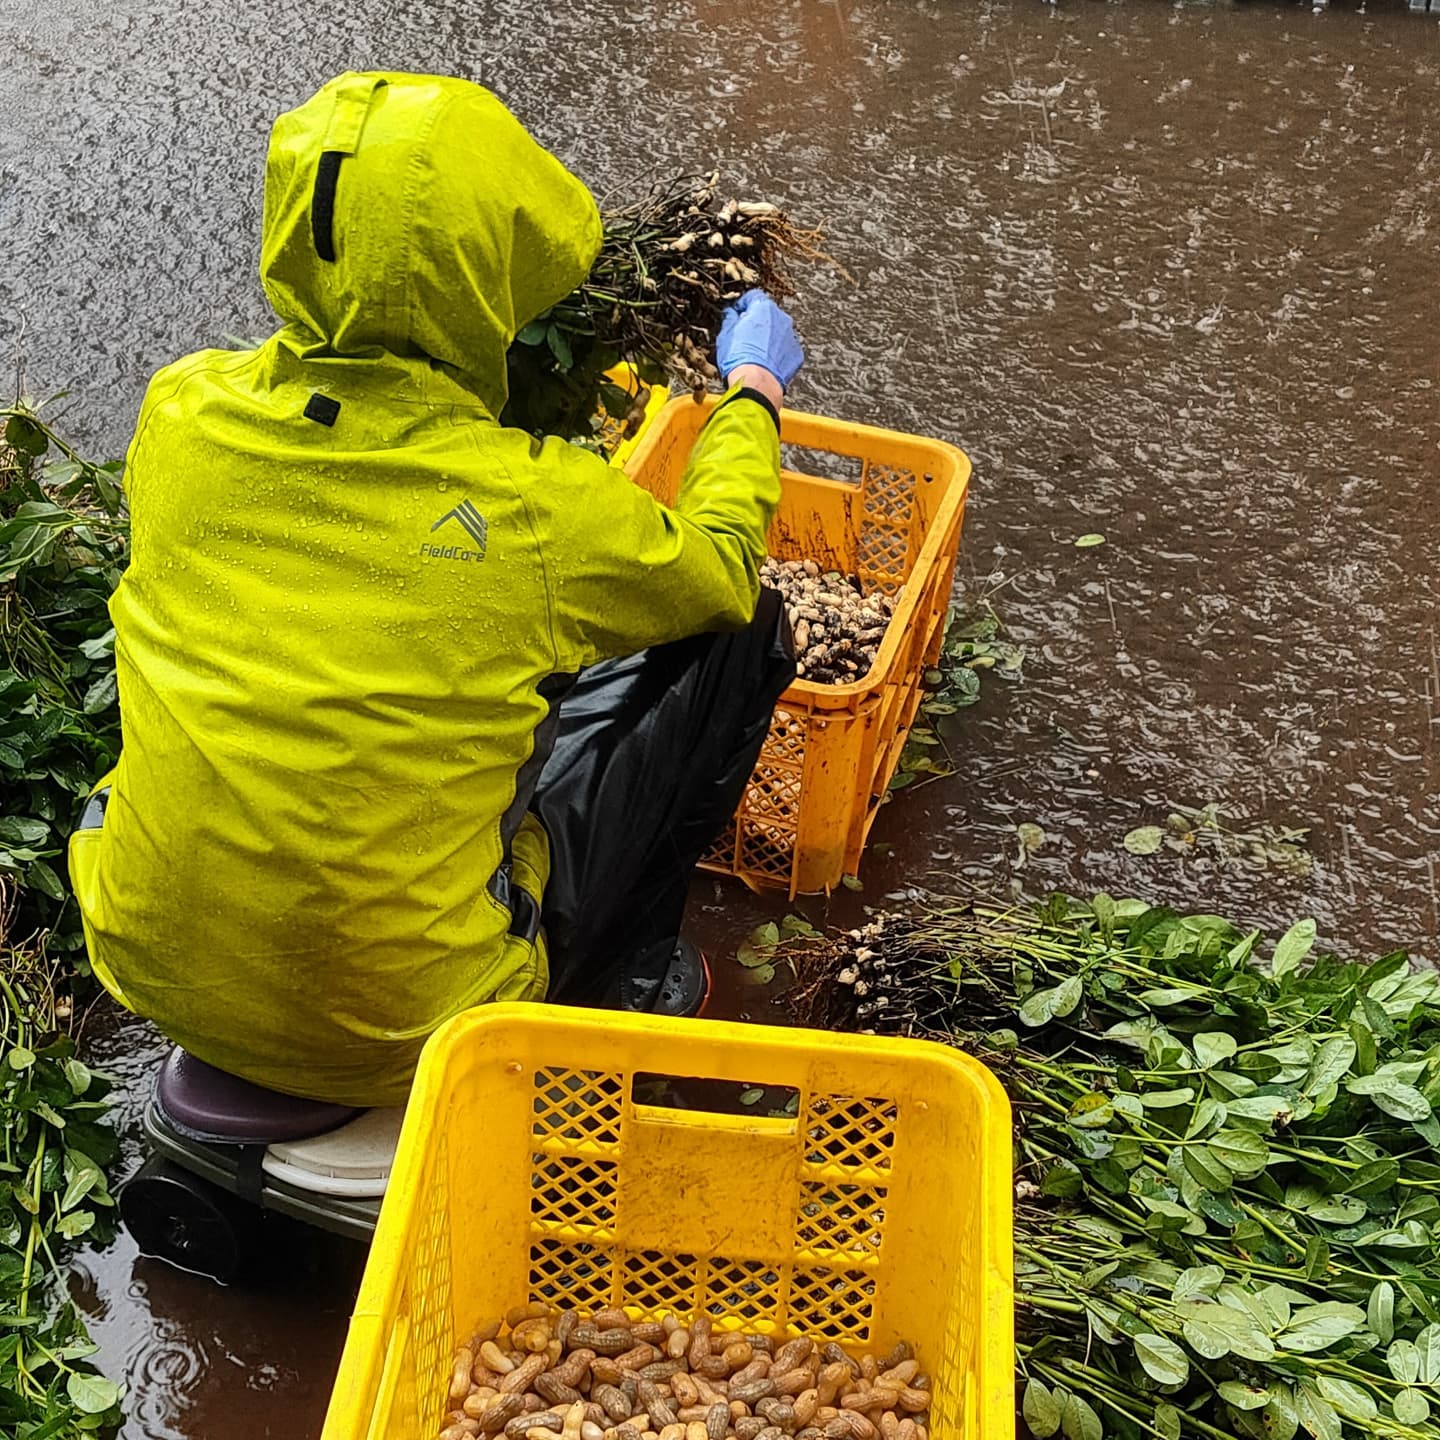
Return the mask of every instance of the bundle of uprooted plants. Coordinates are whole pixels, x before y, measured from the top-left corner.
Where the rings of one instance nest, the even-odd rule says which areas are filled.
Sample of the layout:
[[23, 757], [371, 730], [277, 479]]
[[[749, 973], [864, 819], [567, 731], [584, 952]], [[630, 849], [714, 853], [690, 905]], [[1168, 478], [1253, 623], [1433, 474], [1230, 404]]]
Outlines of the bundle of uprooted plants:
[[1290, 1440], [1300, 1430], [1320, 1440], [1376, 1434], [1412, 1440], [1440, 1435], [1440, 1136], [1440, 977], [1395, 953], [1366, 966], [1311, 955], [1316, 927], [1304, 920], [1272, 945], [1215, 916], [1189, 916], [1102, 896], [1085, 905], [1058, 897], [1037, 913], [936, 905], [915, 916], [880, 918], [834, 942], [802, 941], [799, 995], [819, 1024], [940, 1039], [979, 1053], [1002, 1079], [1014, 1103], [1019, 1401], [1024, 1424], [1037, 1439], [1098, 1440], [1102, 1435]]
[[[509, 353], [510, 398], [502, 420], [538, 435], [557, 435], [603, 445], [639, 422], [650, 385], [675, 379], [698, 396], [719, 378], [714, 366], [714, 346], [725, 306], [757, 286], [781, 301], [793, 293], [789, 273], [791, 262], [822, 258], [817, 231], [798, 228], [776, 205], [721, 197], [717, 176], [684, 175], [655, 184], [639, 201], [603, 212], [604, 241], [590, 275], [579, 289], [522, 329]], [[623, 362], [631, 366], [636, 378], [627, 386], [607, 374]]]

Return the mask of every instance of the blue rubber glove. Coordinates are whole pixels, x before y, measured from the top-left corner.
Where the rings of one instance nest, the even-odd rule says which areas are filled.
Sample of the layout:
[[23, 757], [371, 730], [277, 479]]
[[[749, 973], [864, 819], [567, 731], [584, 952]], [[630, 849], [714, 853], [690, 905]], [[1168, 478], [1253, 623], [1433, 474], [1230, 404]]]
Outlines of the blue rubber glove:
[[804, 352], [796, 336], [792, 319], [762, 289], [750, 290], [725, 310], [717, 342], [717, 367], [726, 378], [738, 366], [749, 364], [761, 366], [774, 375], [783, 387], [787, 387], [804, 362]]

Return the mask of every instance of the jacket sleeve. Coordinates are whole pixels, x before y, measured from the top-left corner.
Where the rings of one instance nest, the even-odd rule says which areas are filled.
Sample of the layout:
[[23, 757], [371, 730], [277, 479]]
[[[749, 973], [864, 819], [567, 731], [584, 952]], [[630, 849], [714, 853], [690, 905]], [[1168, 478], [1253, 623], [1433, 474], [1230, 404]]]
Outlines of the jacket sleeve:
[[[777, 422], [765, 404], [735, 390], [719, 404], [696, 441], [673, 509], [663, 506], [619, 470], [571, 447], [542, 451], [541, 470], [556, 463], [566, 471], [565, 483], [536, 498], [537, 536], [549, 586], [557, 656], [561, 668], [570, 670], [706, 631], [741, 628], [752, 620], [759, 594], [759, 570], [766, 553], [766, 535], [780, 497]], [[551, 475], [541, 475], [537, 486], [546, 489]]]

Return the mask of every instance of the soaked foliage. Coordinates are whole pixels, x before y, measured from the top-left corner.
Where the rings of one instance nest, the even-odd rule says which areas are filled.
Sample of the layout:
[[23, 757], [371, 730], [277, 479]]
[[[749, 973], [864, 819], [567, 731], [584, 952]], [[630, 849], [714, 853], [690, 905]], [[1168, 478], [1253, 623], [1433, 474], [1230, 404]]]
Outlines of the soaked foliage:
[[83, 939], [65, 878], [64, 846], [89, 789], [119, 753], [119, 724], [108, 601], [126, 555], [116, 466], [101, 467], [81, 459], [28, 405], [0, 409], [0, 1427], [6, 1434], [68, 1437], [115, 1429], [122, 1390], [88, 1363], [96, 1348], [67, 1292], [65, 1258], [77, 1241], [106, 1239], [115, 1227], [107, 1170], [119, 1157], [119, 1142], [106, 1120], [111, 1082], [79, 1059], [70, 1030], [75, 1018], [77, 979], [86, 991]]
[[1014, 1105], [1019, 1400], [1033, 1438], [1207, 1440], [1334, 1440], [1378, 1434], [1411, 1440], [1440, 1435], [1440, 1291], [1434, 1238], [1440, 1219], [1440, 977], [1397, 952], [1365, 965], [1315, 953], [1316, 923], [1305, 919], [1269, 944], [1258, 929], [1101, 895], [1083, 904], [1056, 895], [1041, 910], [1003, 913], [935, 899], [914, 916], [881, 916], [834, 942], [802, 941], [800, 1002], [821, 1022], [886, 1035], [924, 1035], [981, 1054], [1002, 1079]]
[[0, 881], [9, 881], [15, 898], [14, 935], [45, 934], [50, 949], [71, 953], [83, 969], [84, 953], [79, 920], [65, 881], [64, 849], [91, 786], [119, 757], [120, 730], [111, 627], [107, 607], [124, 565], [127, 524], [121, 513], [118, 465], [99, 466], [83, 459], [27, 405], [0, 409]]
[[79, 1059], [69, 1029], [72, 1018], [68, 965], [37, 940], [23, 938], [13, 928], [17, 910], [14, 883], [0, 877], [0, 1432], [23, 1440], [32, 1435], [66, 1440], [99, 1431], [112, 1432], [120, 1420], [121, 1387], [97, 1372], [91, 1360], [97, 1349], [68, 1293], [66, 1261], [78, 1242], [93, 1243], [114, 1233], [114, 1207], [106, 1171], [118, 1159], [119, 1143], [106, 1118], [111, 1082]]

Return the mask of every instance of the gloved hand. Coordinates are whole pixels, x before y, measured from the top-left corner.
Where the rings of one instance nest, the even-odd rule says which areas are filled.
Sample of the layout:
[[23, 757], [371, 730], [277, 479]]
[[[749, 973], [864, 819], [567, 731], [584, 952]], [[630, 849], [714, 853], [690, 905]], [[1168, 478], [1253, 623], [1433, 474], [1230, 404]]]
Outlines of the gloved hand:
[[761, 366], [775, 376], [782, 387], [787, 387], [804, 362], [804, 352], [796, 336], [792, 319], [762, 289], [750, 290], [725, 310], [716, 347], [717, 368], [726, 379], [738, 367], [749, 364]]

